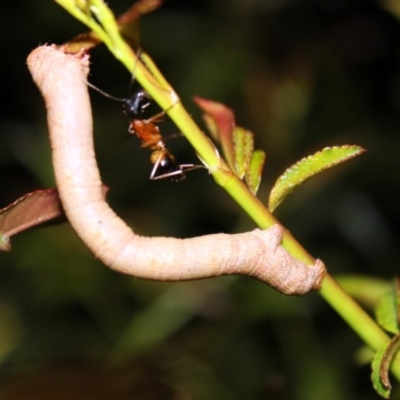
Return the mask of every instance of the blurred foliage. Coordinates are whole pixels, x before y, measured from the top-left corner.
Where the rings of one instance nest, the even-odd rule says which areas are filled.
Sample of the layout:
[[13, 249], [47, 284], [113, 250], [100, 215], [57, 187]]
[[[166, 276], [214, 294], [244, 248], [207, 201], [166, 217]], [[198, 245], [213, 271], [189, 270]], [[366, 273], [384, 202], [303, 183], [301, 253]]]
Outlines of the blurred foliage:
[[[255, 280], [232, 277], [177, 284], [140, 281], [114, 273], [95, 260], [67, 225], [30, 231], [13, 239], [13, 252], [0, 254], [0, 398], [9, 399], [244, 399], [376, 399], [369, 382], [370, 368], [354, 364], [360, 341], [345, 324], [315, 293], [301, 298], [285, 298]], [[141, 20], [141, 42], [179, 94], [195, 118], [202, 120], [191, 99], [194, 94], [223, 102], [235, 110], [237, 123], [255, 132], [255, 145], [267, 152], [267, 163], [258, 196], [265, 202], [272, 182], [293, 162], [326, 146], [355, 143], [369, 150], [363, 157], [306, 183], [280, 207], [277, 216], [312, 254], [323, 259], [333, 273], [363, 274], [390, 279], [398, 271], [397, 223], [400, 217], [397, 199], [400, 142], [398, 133], [400, 126], [399, 23], [378, 2], [353, 0], [325, 1], [180, 1], [166, 0], [164, 7]], [[148, 155], [126, 131], [128, 123], [118, 104], [93, 93], [96, 145], [104, 182], [111, 187], [109, 202], [139, 234], [185, 237], [220, 231], [242, 231], [254, 227], [204, 171], [193, 171], [184, 183], [151, 182]], [[9, 2], [0, 15], [3, 41], [3, 60], [0, 74], [3, 103], [0, 112], [0, 208], [31, 190], [54, 186], [43, 103], [24, 63], [28, 53], [39, 44], [65, 41], [85, 30], [53, 1]], [[115, 96], [125, 96], [130, 80], [129, 74], [101, 47], [93, 51], [91, 82]], [[170, 141], [172, 150], [182, 162], [197, 161], [184, 139]], [[109, 5], [118, 15], [132, 5], [129, 1], [109, 0]], [[172, 124], [164, 123], [165, 136], [175, 131]]]

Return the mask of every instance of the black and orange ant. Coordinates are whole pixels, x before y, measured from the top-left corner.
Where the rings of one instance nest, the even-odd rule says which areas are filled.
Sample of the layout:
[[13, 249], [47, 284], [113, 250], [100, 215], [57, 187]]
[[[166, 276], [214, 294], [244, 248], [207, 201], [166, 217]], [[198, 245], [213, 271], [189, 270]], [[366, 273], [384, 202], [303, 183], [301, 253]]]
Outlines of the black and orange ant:
[[128, 129], [129, 133], [134, 134], [142, 141], [141, 148], [149, 148], [152, 152], [150, 157], [153, 167], [150, 175], [150, 179], [154, 180], [158, 179], [169, 178], [176, 181], [182, 180], [186, 178], [185, 172], [204, 167], [200, 165], [190, 164], [179, 164], [174, 156], [167, 147], [161, 134], [158, 124], [164, 120], [165, 110], [147, 119], [141, 119], [140, 116], [150, 104], [151, 99], [147, 92], [143, 89], [138, 89], [127, 98], [123, 99], [124, 105], [124, 111], [131, 121]]
[[117, 98], [99, 89], [88, 82], [89, 86], [97, 91], [107, 97], [123, 103], [124, 113], [130, 118], [130, 124], [128, 129], [129, 133], [136, 135], [142, 143], [141, 147], [151, 150], [150, 160], [153, 166], [149, 179], [154, 180], [169, 178], [174, 181], [180, 181], [186, 178], [185, 173], [194, 169], [205, 168], [201, 165], [189, 164], [180, 164], [171, 152], [167, 147], [161, 134], [158, 124], [164, 120], [165, 110], [147, 119], [143, 119], [142, 116], [147, 107], [151, 104], [151, 99], [148, 93], [143, 89], [138, 89], [132, 92], [132, 94], [125, 98]]

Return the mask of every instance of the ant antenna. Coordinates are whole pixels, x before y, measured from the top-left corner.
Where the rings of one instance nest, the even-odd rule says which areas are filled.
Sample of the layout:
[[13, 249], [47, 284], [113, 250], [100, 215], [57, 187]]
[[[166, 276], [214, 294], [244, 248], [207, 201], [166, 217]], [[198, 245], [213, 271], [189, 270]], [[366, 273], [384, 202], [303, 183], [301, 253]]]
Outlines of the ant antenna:
[[131, 118], [136, 118], [140, 116], [151, 103], [151, 98], [147, 91], [141, 88], [137, 89], [133, 91], [131, 89], [135, 81], [135, 77], [134, 72], [136, 69], [137, 62], [142, 52], [141, 47], [137, 52], [131, 80], [128, 91], [129, 95], [127, 97], [121, 98], [112, 95], [102, 90], [90, 83], [91, 82], [86, 81], [87, 85], [98, 92], [104, 96], [113, 100], [118, 101], [123, 103], [124, 112]]
[[86, 81], [86, 84], [91, 88], [95, 90], [104, 96], [113, 100], [121, 102], [125, 102], [126, 100], [126, 98], [120, 98], [112, 95], [100, 89], [88, 81]]
[[[88, 81], [86, 81], [87, 85], [98, 92], [104, 96], [113, 100], [122, 102], [126, 102], [127, 98], [121, 98], [111, 95], [108, 93], [100, 89]], [[142, 52], [143, 51], [141, 47], [140, 47], [136, 53], [135, 62], [133, 69], [133, 71], [131, 81], [128, 89], [128, 93], [130, 93], [133, 85], [135, 81], [135, 74], [136, 66]]]
[[141, 54], [143, 51], [141, 47], [139, 47], [136, 53], [135, 61], [134, 63], [132, 75], [130, 84], [128, 89], [128, 93], [130, 93], [133, 85], [136, 79], [135, 77], [135, 73], [138, 61], [140, 58]]

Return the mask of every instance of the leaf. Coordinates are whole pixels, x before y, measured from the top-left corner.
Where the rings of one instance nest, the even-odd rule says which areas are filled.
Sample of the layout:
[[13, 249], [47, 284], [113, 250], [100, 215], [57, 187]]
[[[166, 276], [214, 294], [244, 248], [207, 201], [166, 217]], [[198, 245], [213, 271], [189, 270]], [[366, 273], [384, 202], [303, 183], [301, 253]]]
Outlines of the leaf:
[[195, 96], [194, 100], [199, 107], [209, 115], [204, 118], [205, 122], [214, 136], [217, 136], [221, 144], [223, 153], [228, 164], [232, 170], [236, 173], [235, 156], [235, 151], [234, 147], [233, 134], [235, 126], [235, 120], [233, 111], [231, 109], [220, 103]]
[[234, 149], [235, 167], [234, 171], [240, 179], [242, 179], [250, 165], [251, 160], [254, 148], [254, 137], [253, 133], [241, 127], [235, 127], [233, 134]]
[[314, 175], [363, 153], [365, 150], [359, 146], [353, 145], [346, 145], [342, 146], [328, 147], [310, 156], [304, 158], [286, 170], [277, 180], [270, 194], [269, 201], [269, 209], [272, 213], [292, 190]]
[[396, 278], [393, 286], [391, 291], [387, 294], [382, 297], [377, 305], [375, 312], [376, 314], [377, 322], [387, 331], [396, 335], [399, 331], [399, 322], [398, 318], [399, 308], [399, 279]]
[[132, 23], [137, 21], [143, 14], [146, 14], [154, 11], [162, 5], [162, 0], [139, 0], [132, 5], [128, 10], [119, 16], [117, 20], [120, 25], [128, 25]]
[[391, 363], [400, 346], [400, 334], [396, 334], [391, 340], [388, 346], [385, 351], [381, 360], [379, 372], [380, 379], [385, 388], [392, 389], [392, 387], [389, 378], [389, 371]]
[[347, 273], [345, 274], [335, 275], [335, 279], [344, 290], [357, 301], [361, 303], [365, 308], [374, 310], [381, 298], [389, 292], [392, 286], [391, 282], [382, 278], [379, 279], [375, 276], [371, 276], [360, 274], [351, 274]]
[[[63, 215], [62, 207], [59, 198], [57, 189], [47, 189], [45, 190], [38, 190], [27, 194], [6, 207], [0, 210], [0, 231], [2, 235], [3, 243], [3, 248], [0, 244], [0, 250], [10, 250], [9, 237], [27, 229]], [[4, 240], [6, 240], [6, 244], [4, 247]]]
[[[59, 222], [65, 222], [64, 212], [60, 201], [57, 188], [52, 189], [38, 190], [27, 194], [6, 207], [0, 210], [0, 250], [6, 251], [11, 250], [10, 237], [20, 232], [45, 223], [49, 221], [59, 219]], [[103, 195], [107, 193], [109, 187], [103, 186]]]
[[395, 334], [387, 346], [376, 353], [372, 365], [372, 374], [373, 386], [378, 393], [383, 397], [388, 398], [392, 387], [389, 378], [389, 370], [393, 358], [399, 349], [400, 345], [399, 322], [400, 283], [399, 279], [395, 278], [392, 290], [381, 298], [376, 308], [376, 314], [378, 323], [386, 330]]
[[257, 193], [261, 180], [262, 170], [266, 159], [266, 155], [264, 151], [260, 150], [255, 150], [252, 155], [249, 167], [246, 171], [245, 180], [249, 188], [253, 194]]
[[371, 378], [374, 390], [382, 397], [385, 398], [389, 398], [391, 390], [390, 381], [388, 387], [387, 385], [388, 381], [384, 383], [382, 380], [381, 373], [382, 364], [384, 364], [384, 360], [387, 350], [386, 346], [378, 351], [376, 353], [371, 365], [372, 369]]
[[210, 116], [206, 114], [203, 114], [203, 119], [206, 125], [211, 137], [217, 142], [219, 143], [220, 141], [218, 127], [213, 117]]

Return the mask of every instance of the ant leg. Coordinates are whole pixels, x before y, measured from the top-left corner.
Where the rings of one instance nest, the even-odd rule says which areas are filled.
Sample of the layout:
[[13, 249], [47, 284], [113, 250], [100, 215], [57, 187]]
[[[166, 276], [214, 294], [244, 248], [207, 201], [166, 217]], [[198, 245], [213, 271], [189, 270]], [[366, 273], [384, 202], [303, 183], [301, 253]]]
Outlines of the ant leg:
[[138, 61], [141, 59], [141, 55], [143, 51], [143, 50], [140, 46], [137, 51], [136, 50], [134, 65], [133, 67], [131, 79], [128, 90], [128, 93], [132, 91], [132, 88], [135, 82], [136, 77], [135, 76], [137, 65]]
[[163, 110], [159, 113], [146, 120], [147, 122], [156, 123], [162, 122], [165, 120], [166, 114], [169, 110], [176, 106], [179, 102], [179, 100], [173, 104], [165, 110]]
[[152, 180], [157, 180], [176, 177], [175, 181], [181, 181], [185, 179], [186, 177], [182, 170], [177, 170], [175, 171], [166, 173], [152, 178]]
[[164, 110], [160, 112], [146, 120], [146, 123], [159, 123], [164, 121], [165, 117], [166, 111], [164, 111]]
[[180, 167], [181, 168], [183, 172], [188, 172], [193, 170], [200, 169], [202, 168], [207, 169], [207, 167], [203, 165], [189, 164], [181, 164]]
[[[157, 159], [154, 165], [150, 175], [150, 180], [158, 180], [168, 178], [175, 178], [176, 182], [185, 179], [186, 177], [181, 167], [175, 160], [172, 155], [171, 155], [166, 151], [160, 151], [157, 156]], [[169, 166], [169, 171], [156, 176], [157, 171], [161, 168], [165, 168], [165, 166], [161, 164], [163, 160], [167, 160], [171, 163]]]
[[166, 141], [176, 138], [181, 137], [183, 137], [183, 134], [181, 133], [176, 133], [172, 134], [168, 136], [164, 137], [163, 135], [163, 140]]
[[206, 168], [206, 167], [202, 165], [186, 164], [181, 164], [177, 166], [179, 167], [177, 170], [153, 177], [152, 179], [155, 180], [167, 178], [172, 178], [176, 177], [175, 181], [180, 181], [185, 179], [186, 177], [185, 172], [187, 172], [198, 169], [202, 168]]
[[163, 152], [159, 152], [156, 162], [155, 162], [150, 175], [149, 179], [152, 180], [159, 179], [154, 177], [159, 167], [161, 161], [164, 155]]
[[153, 167], [152, 176], [150, 179], [155, 180], [167, 178], [172, 178], [176, 177], [175, 181], [180, 181], [185, 179], [186, 177], [185, 172], [187, 172], [198, 169], [202, 168], [206, 168], [206, 167], [202, 165], [188, 164], [179, 164], [177, 169], [174, 171], [169, 172], [155, 177], [154, 175], [156, 171]]

